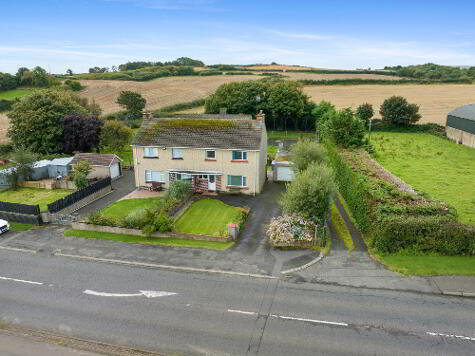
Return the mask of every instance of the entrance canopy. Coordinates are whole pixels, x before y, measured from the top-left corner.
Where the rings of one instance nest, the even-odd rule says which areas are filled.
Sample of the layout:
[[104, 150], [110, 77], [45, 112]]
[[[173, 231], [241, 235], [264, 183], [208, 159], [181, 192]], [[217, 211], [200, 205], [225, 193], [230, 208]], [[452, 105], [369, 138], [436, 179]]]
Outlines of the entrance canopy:
[[194, 176], [203, 175], [211, 175], [220, 176], [224, 175], [224, 173], [219, 171], [208, 171], [202, 170], [198, 171], [194, 170], [187, 170], [173, 169], [169, 169], [168, 172], [174, 174], [186, 174]]

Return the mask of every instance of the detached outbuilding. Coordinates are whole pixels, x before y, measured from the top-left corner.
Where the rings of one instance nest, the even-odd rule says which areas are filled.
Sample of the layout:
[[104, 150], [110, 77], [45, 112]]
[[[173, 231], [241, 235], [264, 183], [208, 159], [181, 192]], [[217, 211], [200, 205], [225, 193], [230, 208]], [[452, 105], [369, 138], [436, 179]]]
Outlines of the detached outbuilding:
[[88, 176], [89, 179], [100, 179], [108, 177], [111, 177], [111, 179], [115, 179], [119, 178], [122, 174], [122, 168], [121, 164], [122, 160], [118, 156], [114, 154], [105, 154], [83, 153], [76, 154], [71, 162], [72, 166], [81, 161], [88, 161], [92, 169], [91, 173]]
[[446, 131], [447, 137], [457, 143], [465, 145], [470, 147], [475, 148], [475, 104], [471, 104], [457, 108], [449, 113], [447, 119]]

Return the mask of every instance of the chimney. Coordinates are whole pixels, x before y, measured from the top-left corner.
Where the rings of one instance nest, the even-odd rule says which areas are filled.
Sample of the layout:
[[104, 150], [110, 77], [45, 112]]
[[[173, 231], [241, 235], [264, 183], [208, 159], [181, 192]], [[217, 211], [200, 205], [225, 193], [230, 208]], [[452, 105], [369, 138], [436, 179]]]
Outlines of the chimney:
[[153, 113], [149, 111], [144, 111], [142, 115], [143, 120], [152, 120], [153, 118]]
[[256, 121], [258, 122], [265, 123], [265, 115], [262, 111], [261, 109], [260, 111], [257, 115], [256, 113]]

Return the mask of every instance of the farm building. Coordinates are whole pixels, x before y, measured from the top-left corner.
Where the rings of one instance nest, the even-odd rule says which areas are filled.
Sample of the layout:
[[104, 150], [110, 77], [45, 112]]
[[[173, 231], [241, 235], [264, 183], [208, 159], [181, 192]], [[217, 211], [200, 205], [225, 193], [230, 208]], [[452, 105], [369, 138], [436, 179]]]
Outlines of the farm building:
[[91, 173], [88, 176], [89, 179], [100, 179], [108, 177], [111, 177], [111, 179], [115, 179], [119, 178], [122, 174], [122, 169], [121, 164], [122, 160], [115, 154], [105, 154], [83, 153], [77, 153], [71, 162], [72, 166], [73, 165], [81, 161], [88, 161], [92, 169]]
[[457, 108], [449, 113], [447, 118], [446, 133], [448, 138], [456, 142], [456, 143], [463, 144], [470, 147], [475, 148], [475, 104], [471, 104]]

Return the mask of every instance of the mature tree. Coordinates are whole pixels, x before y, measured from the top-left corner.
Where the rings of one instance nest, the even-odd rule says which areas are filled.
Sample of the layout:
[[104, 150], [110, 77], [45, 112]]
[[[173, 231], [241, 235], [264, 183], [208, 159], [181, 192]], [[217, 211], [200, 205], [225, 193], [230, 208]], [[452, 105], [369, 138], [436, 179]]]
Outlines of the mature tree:
[[112, 120], [107, 122], [103, 125], [100, 141], [100, 145], [102, 149], [118, 152], [123, 150], [125, 145], [129, 144], [132, 136], [132, 130], [128, 127], [121, 123], [117, 121]]
[[400, 96], [392, 96], [384, 101], [380, 109], [380, 113], [384, 122], [399, 125], [409, 125], [418, 122], [422, 116], [419, 113], [419, 106], [416, 104], [410, 104], [404, 97]]
[[311, 116], [311, 111], [313, 106], [308, 97], [302, 90], [301, 85], [295, 82], [276, 80], [258, 81], [248, 81], [229, 83], [221, 85], [206, 101], [205, 108], [206, 113], [219, 113], [222, 108], [226, 108], [228, 113], [235, 114], [256, 114], [260, 109], [266, 114], [266, 121], [267, 127], [275, 129], [311, 129], [315, 126]]
[[31, 179], [32, 171], [32, 164], [37, 160], [38, 156], [34, 153], [21, 146], [15, 149], [10, 155], [10, 160], [13, 165], [14, 169], [8, 178], [10, 183], [15, 190], [17, 187], [20, 176], [23, 180], [27, 180]]
[[314, 221], [319, 222], [327, 217], [331, 204], [332, 198], [336, 190], [332, 169], [325, 165], [321, 165], [317, 163], [313, 163], [305, 170], [297, 175], [294, 181], [288, 185], [279, 202], [285, 214], [295, 214]]
[[63, 130], [63, 153], [72, 153], [76, 151], [84, 152], [88, 152], [99, 148], [101, 130], [104, 124], [100, 119], [94, 116], [83, 116], [75, 114], [68, 115], [61, 119], [61, 123]]
[[15, 75], [18, 79], [20, 81], [25, 73], [31, 71], [28, 68], [24, 67], [20, 67]]
[[100, 67], [96, 66], [96, 67], [89, 68], [89, 73], [102, 73], [109, 72], [109, 68], [107, 67]]
[[4, 91], [13, 89], [19, 86], [19, 81], [16, 76], [14, 76], [8, 73], [1, 73], [0, 71], [0, 91]]
[[37, 66], [31, 71], [33, 78], [32, 77], [32, 82], [33, 86], [38, 87], [47, 87], [50, 85], [50, 81], [49, 76], [46, 70], [41, 67]]
[[92, 171], [92, 167], [91, 167], [89, 162], [87, 161], [81, 161], [73, 165], [73, 172], [72, 174], [73, 180], [78, 190], [86, 188], [89, 184], [87, 177], [90, 172]]
[[72, 76], [73, 75], [73, 71], [71, 69], [67, 69], [66, 72], [67, 75]]
[[58, 153], [62, 151], [63, 146], [62, 141], [63, 129], [60, 123], [61, 119], [67, 115], [73, 114], [84, 115], [88, 113], [87, 109], [79, 103], [79, 99], [70, 92], [54, 90], [44, 90], [22, 97], [19, 101], [14, 104], [12, 109], [8, 114], [10, 121], [10, 127], [7, 134], [15, 145], [28, 147], [31, 151], [39, 153]]
[[298, 142], [290, 147], [291, 157], [291, 161], [293, 162], [295, 170], [298, 172], [305, 170], [309, 165], [315, 162], [320, 164], [325, 163], [327, 158], [325, 149], [318, 143], [314, 141], [306, 140], [299, 140]]
[[116, 102], [124, 108], [126, 109], [131, 119], [137, 119], [141, 118], [143, 109], [144, 109], [146, 104], [146, 100], [142, 96], [141, 94], [136, 92], [130, 91], [121, 91], [118, 98]]
[[356, 116], [361, 119], [365, 124], [367, 128], [369, 125], [369, 120], [373, 117], [374, 113], [373, 107], [372, 105], [368, 103], [364, 103], [359, 106], [358, 107], [356, 111]]
[[322, 132], [324, 137], [334, 140], [336, 144], [345, 147], [358, 147], [364, 144], [364, 137], [366, 132], [363, 121], [356, 117], [350, 108], [349, 108], [334, 112], [322, 127]]

